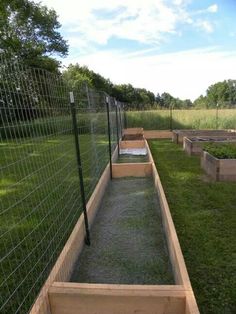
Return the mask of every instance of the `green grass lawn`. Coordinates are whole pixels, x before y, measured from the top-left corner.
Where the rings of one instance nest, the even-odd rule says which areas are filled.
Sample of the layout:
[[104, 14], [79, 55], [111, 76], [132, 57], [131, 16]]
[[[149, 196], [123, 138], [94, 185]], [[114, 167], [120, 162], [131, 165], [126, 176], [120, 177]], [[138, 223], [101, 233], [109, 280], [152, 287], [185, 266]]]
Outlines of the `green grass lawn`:
[[[46, 136], [31, 138], [22, 138], [12, 141], [3, 140], [0, 144], [0, 279], [0, 312], [8, 314], [13, 313], [26, 313], [40, 289], [65, 243], [81, 213], [81, 205], [80, 190], [74, 143], [74, 138], [72, 134], [57, 134], [53, 136]], [[93, 141], [89, 135], [80, 135], [86, 197], [87, 201], [108, 161], [108, 155], [107, 136], [97, 134]], [[13, 292], [13, 297], [10, 297]]]
[[182, 147], [175, 144], [168, 140], [160, 140], [158, 141], [150, 141], [150, 146], [168, 201], [177, 232], [186, 263], [190, 278], [200, 310], [201, 314], [231, 314], [236, 313], [236, 210], [236, 183], [210, 182], [206, 178], [200, 167], [200, 158], [196, 156], [189, 157], [182, 151]]
[[[198, 110], [194, 109], [188, 110], [180, 110], [176, 109], [172, 111], [172, 129], [218, 129], [236, 129], [236, 109], [218, 109], [218, 121], [216, 118], [216, 109], [204, 109]], [[127, 119], [127, 123], [129, 127], [142, 127], [147, 130], [154, 130], [169, 129], [171, 128], [170, 119], [170, 110], [147, 110], [145, 111], [128, 111], [126, 114]]]

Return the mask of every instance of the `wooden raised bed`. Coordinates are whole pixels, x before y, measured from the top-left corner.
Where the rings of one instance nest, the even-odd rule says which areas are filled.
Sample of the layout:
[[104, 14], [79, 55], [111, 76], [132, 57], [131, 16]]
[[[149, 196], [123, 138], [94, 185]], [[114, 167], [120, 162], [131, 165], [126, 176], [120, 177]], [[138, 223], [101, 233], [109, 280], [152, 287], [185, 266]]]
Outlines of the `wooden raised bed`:
[[236, 159], [219, 159], [217, 158], [205, 151], [202, 152], [201, 161], [201, 166], [210, 177], [216, 181], [236, 181]]
[[201, 155], [202, 153], [204, 144], [209, 143], [221, 144], [224, 143], [235, 143], [236, 146], [236, 133], [235, 136], [227, 137], [220, 137], [216, 136], [210, 137], [211, 138], [205, 136], [203, 137], [193, 137], [195, 138], [184, 137], [183, 148], [188, 155]]
[[[136, 163], [119, 163], [113, 162], [113, 177], [116, 178], [120, 178], [126, 176], [140, 177], [147, 176], [151, 176], [152, 172], [151, 162], [150, 162], [148, 157], [148, 162]], [[144, 140], [125, 140], [120, 142], [120, 149], [135, 148], [146, 148], [146, 141]]]
[[[147, 150], [149, 158], [149, 163], [129, 164], [130, 172], [124, 172], [123, 165], [113, 164], [113, 171], [118, 176], [133, 176], [136, 172], [140, 172], [140, 176], [152, 176], [154, 185], [158, 194], [161, 208], [162, 219], [166, 237], [168, 249], [174, 275], [175, 284], [169, 285], [139, 285], [99, 284], [79, 283], [69, 282], [72, 271], [78, 255], [84, 244], [84, 239], [85, 233], [82, 214], [55, 265], [50, 275], [32, 309], [30, 314], [89, 314], [93, 313], [100, 314], [131, 314], [135, 313], [152, 314], [199, 314], [199, 312], [193, 292], [176, 232], [169, 208], [161, 182], [147, 142], [145, 140], [144, 144]], [[110, 179], [109, 166], [108, 164], [96, 187], [87, 205], [89, 224], [92, 224], [100, 203]], [[117, 149], [113, 157], [113, 163], [117, 158]], [[148, 171], [144, 171], [144, 166], [148, 167]], [[128, 146], [127, 142], [120, 145]], [[136, 145], [143, 145], [143, 143], [136, 143]]]
[[128, 128], [123, 130], [123, 138], [121, 139], [126, 140], [143, 140], [144, 138], [144, 132], [143, 128]]
[[235, 137], [236, 135], [236, 131], [234, 130], [174, 130], [172, 139], [173, 141], [174, 142], [178, 144], [182, 144], [183, 142], [184, 137], [197, 137], [201, 136], [214, 137]]
[[172, 131], [166, 130], [144, 130], [144, 135], [145, 139], [171, 139], [172, 137]]

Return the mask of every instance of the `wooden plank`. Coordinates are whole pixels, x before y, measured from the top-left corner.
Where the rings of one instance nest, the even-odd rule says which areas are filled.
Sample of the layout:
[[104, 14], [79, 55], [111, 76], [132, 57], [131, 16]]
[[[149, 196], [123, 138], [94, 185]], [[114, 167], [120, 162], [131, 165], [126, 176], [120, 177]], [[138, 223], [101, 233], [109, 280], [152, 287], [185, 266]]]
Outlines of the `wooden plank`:
[[184, 150], [189, 156], [192, 155], [193, 142], [187, 137], [184, 137], [183, 144], [183, 148]]
[[219, 177], [219, 159], [216, 158], [208, 153], [209, 152], [203, 151], [201, 157], [201, 166], [206, 173], [208, 175], [213, 179], [217, 181], [218, 181]]
[[56, 283], [50, 288], [49, 295], [52, 314], [76, 314], [74, 313], [87, 314], [93, 313], [100, 314], [130, 314], [134, 313], [153, 314], [184, 314], [186, 305], [186, 293], [183, 287], [159, 286], [113, 285], [90, 285], [72, 284]]
[[144, 135], [145, 139], [171, 139], [172, 137], [172, 131], [168, 130], [144, 130]]
[[151, 176], [152, 174], [152, 163], [150, 162], [146, 162], [144, 163], [113, 163], [112, 166], [113, 176], [114, 178], [129, 177], [142, 177]]
[[178, 142], [179, 132], [175, 130], [172, 132], [172, 141], [177, 144], [178, 144]]
[[173, 295], [186, 296], [186, 288], [182, 285], [146, 285], [136, 284], [132, 285], [126, 284], [110, 284], [88, 283], [66, 282], [56, 282], [51, 285], [50, 291], [53, 292], [63, 293], [66, 291], [78, 293], [92, 294], [96, 293], [98, 295], [125, 295], [123, 294], [130, 295], [135, 295], [139, 296], [144, 295], [151, 295], [153, 296], [162, 294], [160, 295]]
[[123, 130], [123, 135], [135, 135], [139, 134], [143, 135], [144, 131], [143, 128], [127, 128]]
[[132, 148], [145, 148], [145, 141], [143, 140], [124, 140], [120, 141], [120, 147], [121, 149]]
[[192, 291], [187, 291], [186, 294], [186, 305], [185, 314], [199, 314], [198, 306], [197, 305], [194, 295]]

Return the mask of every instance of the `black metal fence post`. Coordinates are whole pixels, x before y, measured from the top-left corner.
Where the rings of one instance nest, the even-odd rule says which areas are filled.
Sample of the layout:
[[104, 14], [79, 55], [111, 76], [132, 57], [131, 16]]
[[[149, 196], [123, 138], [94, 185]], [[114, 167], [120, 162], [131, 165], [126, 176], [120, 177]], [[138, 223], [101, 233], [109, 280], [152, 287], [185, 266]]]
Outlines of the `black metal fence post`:
[[112, 156], [111, 141], [110, 126], [110, 122], [109, 105], [109, 97], [107, 96], [105, 96], [106, 103], [107, 117], [108, 134], [109, 146], [109, 155], [110, 171], [110, 176], [111, 180], [113, 176], [112, 173]]
[[73, 92], [70, 92], [70, 99], [71, 111], [73, 126], [75, 141], [76, 154], [78, 170], [80, 183], [80, 189], [82, 201], [83, 212], [84, 216], [85, 230], [86, 231], [85, 242], [88, 245], [90, 245], [90, 236], [88, 220], [87, 214], [86, 201], [84, 187], [83, 173], [82, 166], [80, 150], [79, 137], [79, 135], [77, 123], [76, 110]]
[[116, 100], [115, 101], [116, 118], [116, 129], [117, 139], [118, 155], [120, 155], [120, 145], [119, 140], [120, 142], [119, 133], [119, 129], [118, 114], [118, 104]]

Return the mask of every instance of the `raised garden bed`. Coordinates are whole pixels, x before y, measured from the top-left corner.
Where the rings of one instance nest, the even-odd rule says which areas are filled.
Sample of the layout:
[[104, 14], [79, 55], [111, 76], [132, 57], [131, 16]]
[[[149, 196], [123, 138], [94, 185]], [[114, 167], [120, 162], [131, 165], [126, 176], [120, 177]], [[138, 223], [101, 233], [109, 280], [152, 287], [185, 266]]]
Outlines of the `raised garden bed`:
[[[148, 152], [146, 142], [143, 138], [142, 140], [129, 140], [121, 141], [119, 145], [120, 152], [125, 152], [126, 150], [130, 154], [122, 154], [118, 155], [113, 164], [113, 177], [118, 178], [126, 176], [140, 177], [150, 175], [152, 170]], [[132, 151], [136, 152], [140, 150], [142, 153], [142, 155], [136, 154], [131, 155]], [[143, 155], [143, 151], [145, 151], [145, 155]]]
[[207, 143], [215, 143], [221, 145], [219, 144], [226, 143], [231, 143], [236, 145], [236, 134], [235, 137], [205, 137], [207, 136], [201, 137], [184, 137], [183, 148], [188, 155], [201, 155], [203, 148], [206, 144]]
[[236, 145], [229, 143], [225, 144], [218, 145], [214, 144], [210, 144], [204, 147], [204, 150], [202, 154], [201, 161], [201, 166], [210, 177], [216, 181], [236, 181]]
[[[101, 314], [131, 314], [135, 313], [152, 314], [199, 314], [197, 306], [167, 202], [150, 150], [146, 141], [135, 144], [133, 140], [131, 146], [145, 146], [148, 156], [148, 162], [138, 163], [117, 163], [118, 155], [118, 148], [113, 154], [113, 180], [110, 182], [110, 173], [108, 165], [87, 205], [89, 225], [91, 226], [91, 247], [84, 247], [83, 241], [85, 233], [83, 221], [83, 217], [81, 216], [61, 254], [30, 314], [73, 314], [77, 313], [84, 314], [96, 313]], [[120, 147], [128, 148], [128, 143], [120, 143]]]
[[235, 137], [236, 135], [236, 131], [234, 130], [174, 130], [173, 133], [172, 139], [174, 143], [181, 144], [183, 143], [184, 137], [197, 137], [201, 136], [214, 137]]
[[143, 128], [128, 128], [123, 130], [123, 135], [122, 139], [125, 141], [128, 140], [143, 140], [144, 138], [144, 132]]

